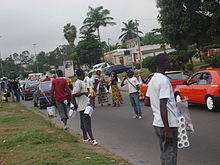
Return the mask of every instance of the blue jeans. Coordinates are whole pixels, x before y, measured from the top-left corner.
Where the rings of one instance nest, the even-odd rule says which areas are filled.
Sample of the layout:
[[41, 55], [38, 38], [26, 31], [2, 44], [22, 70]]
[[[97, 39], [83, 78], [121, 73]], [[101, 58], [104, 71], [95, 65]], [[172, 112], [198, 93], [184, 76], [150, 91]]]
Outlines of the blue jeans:
[[142, 115], [139, 99], [139, 94], [137, 93], [133, 93], [129, 94], [129, 95], [132, 107], [134, 108], [134, 111], [137, 116], [142, 116]]

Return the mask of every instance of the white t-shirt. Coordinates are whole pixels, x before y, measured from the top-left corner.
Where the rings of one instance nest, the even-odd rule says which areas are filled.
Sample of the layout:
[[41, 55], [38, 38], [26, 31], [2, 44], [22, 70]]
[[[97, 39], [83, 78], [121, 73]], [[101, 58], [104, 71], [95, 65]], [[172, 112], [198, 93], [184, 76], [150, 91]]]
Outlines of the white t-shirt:
[[[128, 84], [128, 87], [129, 93], [134, 93], [139, 91], [137, 89], [136, 86], [139, 85], [139, 82], [136, 77], [133, 76], [132, 78], [129, 78], [124, 81], [124, 84]], [[132, 84], [134, 85], [131, 85]]]
[[87, 77], [89, 76], [85, 77], [84, 82], [86, 83], [86, 87], [88, 88], [92, 87], [93, 89], [94, 87], [95, 80], [93, 76], [91, 77]]
[[168, 78], [164, 75], [160, 73], [155, 73], [151, 79], [148, 85], [148, 89], [146, 95], [146, 96], [150, 97], [151, 109], [152, 107], [154, 117], [153, 124], [155, 126], [160, 127], [164, 127], [160, 112], [160, 99], [164, 98], [168, 98], [167, 103], [168, 117], [169, 127], [178, 127], [178, 122], [176, 117], [177, 111], [176, 104], [172, 87]]
[[[77, 79], [77, 81], [75, 82], [72, 94], [87, 92], [88, 92], [85, 82], [81, 80]], [[89, 101], [87, 96], [86, 95], [82, 95], [79, 97], [75, 97], [77, 105], [78, 105], [78, 107], [77, 111], [81, 111], [85, 110], [86, 106], [87, 106]]]

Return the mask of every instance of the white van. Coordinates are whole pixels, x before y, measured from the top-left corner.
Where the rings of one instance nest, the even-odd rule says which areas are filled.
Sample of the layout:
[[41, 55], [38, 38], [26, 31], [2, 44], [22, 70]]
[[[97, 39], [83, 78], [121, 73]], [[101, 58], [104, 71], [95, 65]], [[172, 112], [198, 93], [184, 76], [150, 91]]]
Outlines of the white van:
[[104, 63], [101, 63], [94, 65], [92, 70], [95, 71], [99, 71], [97, 70], [104, 71], [105, 70], [113, 64], [102, 62]]

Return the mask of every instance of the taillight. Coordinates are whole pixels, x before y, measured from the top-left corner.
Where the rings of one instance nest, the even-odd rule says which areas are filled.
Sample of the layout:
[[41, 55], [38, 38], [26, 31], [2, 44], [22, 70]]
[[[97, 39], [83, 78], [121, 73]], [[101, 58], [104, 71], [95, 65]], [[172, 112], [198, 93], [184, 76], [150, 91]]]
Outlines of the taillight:
[[23, 92], [30, 92], [30, 90], [26, 90]]
[[50, 93], [40, 93], [41, 96], [50, 95]]

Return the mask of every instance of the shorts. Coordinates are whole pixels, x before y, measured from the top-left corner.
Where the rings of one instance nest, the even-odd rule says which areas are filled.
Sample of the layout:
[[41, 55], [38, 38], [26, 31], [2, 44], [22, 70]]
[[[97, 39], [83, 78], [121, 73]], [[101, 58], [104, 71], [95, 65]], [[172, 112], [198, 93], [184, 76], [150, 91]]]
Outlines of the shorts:
[[57, 109], [61, 118], [61, 120], [64, 119], [68, 119], [67, 106], [64, 102], [65, 101], [56, 101], [56, 103]]

